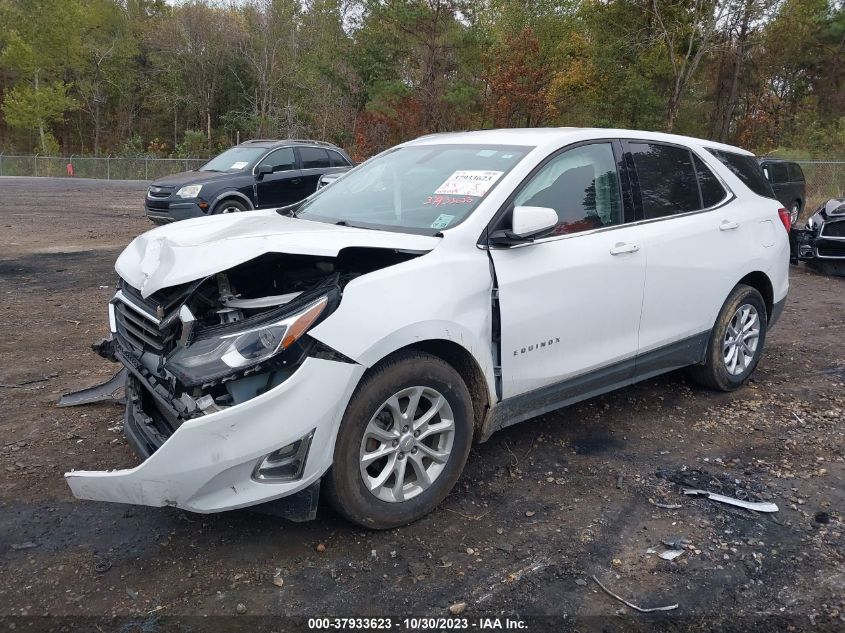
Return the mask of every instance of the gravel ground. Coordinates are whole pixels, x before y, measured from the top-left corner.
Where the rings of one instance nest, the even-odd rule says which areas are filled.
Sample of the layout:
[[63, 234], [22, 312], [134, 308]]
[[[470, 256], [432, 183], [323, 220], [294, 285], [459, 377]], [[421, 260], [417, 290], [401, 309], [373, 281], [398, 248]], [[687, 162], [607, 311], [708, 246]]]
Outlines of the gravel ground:
[[[79, 501], [72, 497], [61, 476], [70, 468], [116, 468], [137, 463], [120, 432], [121, 408], [107, 404], [57, 410], [58, 395], [106, 380], [116, 367], [91, 353], [90, 344], [107, 333], [106, 304], [115, 287], [114, 261], [123, 245], [148, 226], [141, 206], [146, 183], [0, 177], [0, 291], [2, 295], [0, 361], [0, 621], [19, 630], [285, 630], [308, 622], [277, 619], [283, 616], [448, 616], [450, 605], [475, 628], [480, 616], [528, 618], [528, 630], [845, 630], [845, 540], [843, 536], [845, 381], [845, 280], [792, 268], [792, 290], [783, 318], [767, 340], [767, 350], [750, 385], [730, 395], [695, 388], [682, 372], [675, 372], [505, 430], [474, 448], [460, 483], [436, 512], [411, 526], [380, 533], [361, 531], [323, 507], [313, 523], [293, 524], [249, 511], [200, 516], [180, 511]], [[778, 503], [777, 514], [759, 514], [679, 494], [683, 482], [731, 495]], [[684, 554], [670, 562], [646, 552], [678, 537], [684, 539]], [[592, 578], [642, 608], [678, 604], [674, 611], [641, 614], [603, 592]]]

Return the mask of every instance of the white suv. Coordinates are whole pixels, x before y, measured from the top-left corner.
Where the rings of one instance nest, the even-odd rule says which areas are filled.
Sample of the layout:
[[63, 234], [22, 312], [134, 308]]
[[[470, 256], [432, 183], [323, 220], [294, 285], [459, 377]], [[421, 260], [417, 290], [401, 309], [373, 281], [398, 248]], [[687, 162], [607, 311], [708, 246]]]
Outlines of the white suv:
[[122, 286], [108, 307], [118, 357], [129, 371], [125, 432], [144, 460], [132, 469], [104, 472], [72, 471], [65, 476], [76, 497], [213, 512], [277, 500], [278, 511], [298, 520], [314, 516], [320, 486], [343, 516], [370, 528], [387, 528], [411, 522], [434, 509], [458, 480], [473, 441], [484, 441], [497, 429], [685, 365], [702, 385], [723, 390], [740, 388], [758, 364], [767, 332], [782, 312], [788, 288], [788, 213], [774, 199], [754, 156], [740, 149], [701, 140], [656, 133], [601, 129], [514, 129], [426, 136], [383, 152], [291, 208], [190, 220], [152, 230], [133, 240], [116, 262]]

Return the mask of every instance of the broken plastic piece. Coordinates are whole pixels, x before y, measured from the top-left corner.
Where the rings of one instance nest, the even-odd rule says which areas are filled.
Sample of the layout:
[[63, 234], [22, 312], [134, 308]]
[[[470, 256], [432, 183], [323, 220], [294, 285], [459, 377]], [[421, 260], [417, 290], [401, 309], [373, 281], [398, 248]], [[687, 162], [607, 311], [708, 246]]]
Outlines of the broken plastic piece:
[[780, 510], [776, 504], [767, 502], [752, 502], [733, 498], [699, 489], [684, 489], [682, 494], [693, 496], [704, 496], [711, 500], [755, 511], [771, 513]]
[[78, 391], [69, 393], [62, 396], [57, 405], [63, 407], [75, 406], [97, 402], [104, 402], [109, 401], [121, 404], [125, 402], [125, 389], [128, 373], [126, 368], [122, 368], [118, 373], [106, 382], [95, 386]]
[[684, 554], [685, 550], [681, 549], [669, 549], [657, 555], [662, 559], [670, 561]]

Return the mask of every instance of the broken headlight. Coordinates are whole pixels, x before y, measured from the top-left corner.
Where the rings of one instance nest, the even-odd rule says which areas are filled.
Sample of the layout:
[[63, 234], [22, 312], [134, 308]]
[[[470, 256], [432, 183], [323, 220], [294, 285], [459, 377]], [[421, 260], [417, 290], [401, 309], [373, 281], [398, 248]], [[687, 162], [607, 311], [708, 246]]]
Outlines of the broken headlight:
[[269, 319], [258, 325], [239, 322], [239, 328], [227, 328], [218, 330], [212, 335], [202, 336], [185, 347], [176, 349], [167, 359], [165, 367], [185, 385], [190, 386], [217, 379], [265, 361], [293, 345], [310, 327], [324, 311], [328, 303], [328, 298], [323, 296], [307, 305], [297, 312], [275, 319]]

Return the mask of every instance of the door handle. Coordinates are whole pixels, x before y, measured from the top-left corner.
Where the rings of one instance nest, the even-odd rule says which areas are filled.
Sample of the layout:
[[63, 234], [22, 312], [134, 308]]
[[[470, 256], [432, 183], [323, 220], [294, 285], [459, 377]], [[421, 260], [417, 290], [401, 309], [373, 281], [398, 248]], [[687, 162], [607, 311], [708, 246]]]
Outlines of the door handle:
[[620, 242], [610, 249], [610, 254], [615, 256], [620, 254], [633, 253], [639, 251], [639, 246], [635, 244], [632, 244]]
[[719, 224], [719, 229], [722, 231], [732, 230], [738, 228], [739, 224], [735, 221], [731, 220], [724, 220]]

